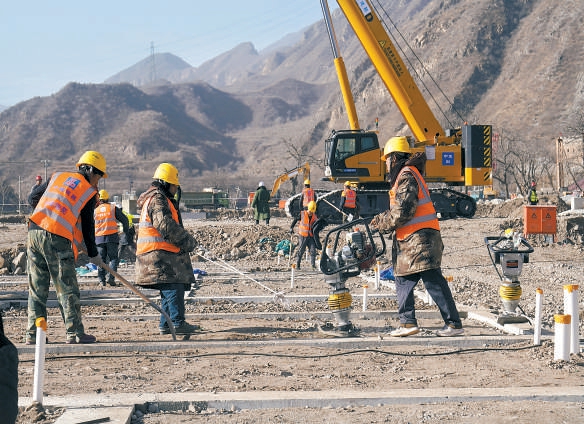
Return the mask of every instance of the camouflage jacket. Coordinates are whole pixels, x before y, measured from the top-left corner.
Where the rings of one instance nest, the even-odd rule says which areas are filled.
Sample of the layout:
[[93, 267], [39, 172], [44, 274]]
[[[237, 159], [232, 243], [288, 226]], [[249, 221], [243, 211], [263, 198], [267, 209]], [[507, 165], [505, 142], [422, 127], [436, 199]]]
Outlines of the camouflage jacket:
[[[443, 247], [440, 231], [432, 229], [421, 229], [400, 242], [393, 236], [392, 261], [395, 276], [404, 276], [427, 270], [440, 268], [441, 264]], [[371, 222], [371, 226], [378, 229], [383, 234], [391, 234], [399, 227], [405, 224], [414, 216], [418, 202], [418, 184], [412, 173], [404, 172], [399, 179], [396, 194], [396, 204], [392, 205], [390, 209], [376, 216]]]
[[[156, 286], [163, 284], [183, 283], [187, 285], [195, 282], [192, 266], [189, 253], [193, 251], [197, 244], [195, 239], [191, 233], [183, 228], [179, 210], [179, 223], [175, 222], [167, 201], [168, 197], [162, 189], [153, 185], [139, 197], [137, 204], [140, 209], [149, 198], [153, 198], [148, 207], [148, 211], [153, 225], [168, 242], [180, 248], [180, 253], [174, 253], [162, 250], [157, 250], [136, 256], [136, 284], [142, 286]], [[175, 200], [171, 199], [174, 203], [178, 210]]]

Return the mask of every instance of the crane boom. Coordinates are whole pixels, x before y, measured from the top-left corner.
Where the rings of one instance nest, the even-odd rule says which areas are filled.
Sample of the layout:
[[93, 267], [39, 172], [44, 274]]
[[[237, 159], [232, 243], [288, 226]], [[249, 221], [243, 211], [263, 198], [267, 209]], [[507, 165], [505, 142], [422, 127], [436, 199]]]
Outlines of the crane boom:
[[366, 0], [336, 0], [339, 6], [377, 71], [409, 127], [416, 141], [431, 144], [445, 142], [444, 131], [426, 102], [381, 22]]

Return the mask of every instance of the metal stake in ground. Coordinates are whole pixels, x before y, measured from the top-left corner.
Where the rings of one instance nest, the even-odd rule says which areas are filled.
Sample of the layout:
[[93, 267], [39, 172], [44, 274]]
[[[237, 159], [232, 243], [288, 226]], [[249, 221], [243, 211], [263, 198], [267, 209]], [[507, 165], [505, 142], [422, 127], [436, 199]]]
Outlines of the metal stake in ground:
[[159, 306], [146, 296], [136, 287], [107, 265], [104, 262], [101, 266], [104, 270], [112, 275], [121, 282], [133, 292], [153, 307], [164, 316], [169, 326], [173, 341], [176, 341], [176, 334], [172, 321], [166, 312], [159, 307]]

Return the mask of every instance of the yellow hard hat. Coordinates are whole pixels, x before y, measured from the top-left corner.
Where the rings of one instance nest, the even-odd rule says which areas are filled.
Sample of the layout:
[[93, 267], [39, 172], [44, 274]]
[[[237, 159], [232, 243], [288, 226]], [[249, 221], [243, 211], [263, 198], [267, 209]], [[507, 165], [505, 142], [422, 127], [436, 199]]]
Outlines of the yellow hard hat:
[[407, 137], [403, 136], [399, 136], [397, 137], [393, 137], [389, 139], [386, 143], [384, 147], [384, 153], [380, 158], [385, 161], [391, 153], [395, 152], [410, 153], [410, 146]]
[[346, 181], [344, 184], [344, 186], [349, 187], [347, 186], [351, 186], [351, 182], [350, 181]]
[[305, 179], [304, 181], [304, 185], [309, 185], [311, 184], [309, 179]]
[[82, 165], [89, 165], [93, 167], [99, 171], [103, 173], [103, 178], [107, 178], [108, 176], [106, 172], [106, 161], [104, 157], [99, 152], [93, 151], [86, 151], [79, 159], [76, 165], [78, 168]]
[[103, 189], [99, 191], [99, 196], [100, 200], [104, 201], [108, 201], [109, 199], [109, 193], [104, 189]]
[[310, 212], [314, 213], [316, 210], [317, 206], [315, 201], [310, 201], [307, 206], [307, 210]]
[[178, 175], [178, 171], [176, 167], [169, 163], [161, 163], [157, 168], [153, 176], [153, 179], [158, 179], [174, 185], [180, 185]]

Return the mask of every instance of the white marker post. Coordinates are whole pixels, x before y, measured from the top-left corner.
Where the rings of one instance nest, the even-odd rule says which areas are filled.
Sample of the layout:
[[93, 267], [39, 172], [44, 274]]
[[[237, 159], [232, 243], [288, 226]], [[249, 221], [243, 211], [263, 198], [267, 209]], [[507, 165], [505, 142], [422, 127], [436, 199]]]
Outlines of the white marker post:
[[376, 262], [375, 273], [375, 290], [379, 290], [380, 284], [380, 261], [378, 261]]
[[45, 351], [46, 337], [47, 323], [44, 317], [36, 318], [35, 325], [36, 323], [36, 336], [35, 359], [34, 373], [33, 394], [33, 402], [42, 404], [43, 398], [43, 381], [44, 373]]
[[363, 286], [363, 305], [362, 309], [364, 313], [367, 309], [368, 295], [367, 291], [368, 289], [368, 285], [366, 284], [364, 285]]
[[543, 295], [543, 291], [541, 288], [537, 288], [536, 291], [535, 308], [534, 331], [534, 345], [541, 345], [541, 327], [542, 317]]
[[555, 322], [554, 331], [555, 335], [554, 340], [554, 360], [570, 361], [570, 328], [571, 316], [566, 314], [566, 315], [557, 314], [553, 316]]
[[294, 288], [294, 275], [296, 266], [297, 265], [293, 264], [291, 266], [291, 288]]
[[578, 298], [578, 293], [579, 285], [564, 285], [564, 313], [571, 316], [570, 331], [570, 353], [572, 354], [579, 353], [579, 321]]

